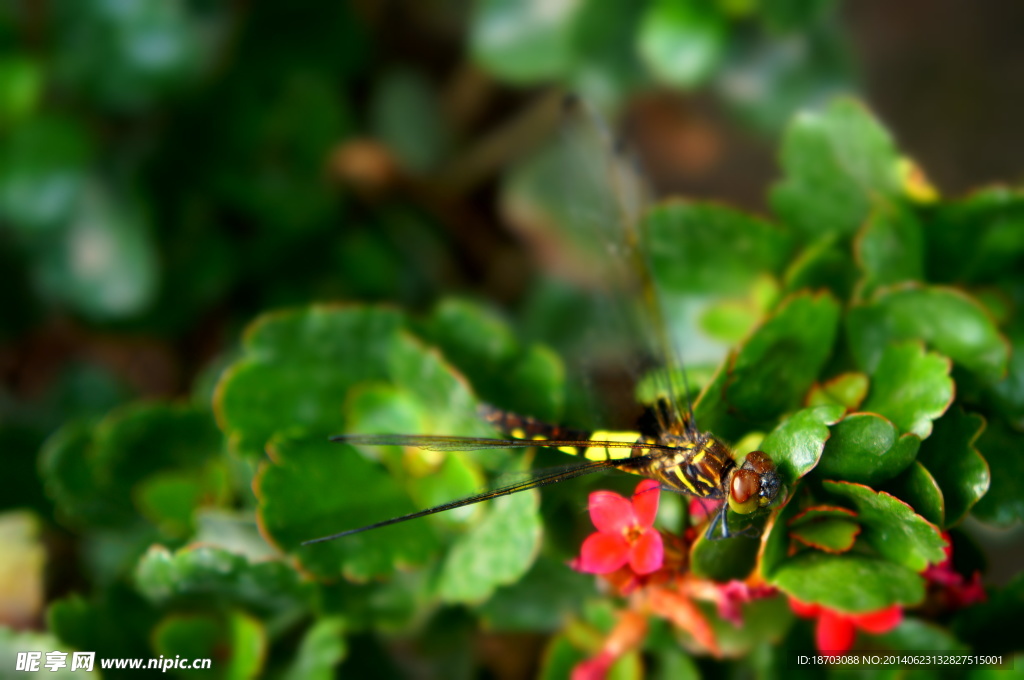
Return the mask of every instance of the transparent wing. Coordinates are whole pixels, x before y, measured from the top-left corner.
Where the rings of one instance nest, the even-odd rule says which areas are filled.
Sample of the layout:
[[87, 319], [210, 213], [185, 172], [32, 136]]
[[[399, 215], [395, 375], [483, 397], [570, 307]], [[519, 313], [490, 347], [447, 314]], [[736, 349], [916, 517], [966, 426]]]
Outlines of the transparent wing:
[[[601, 471], [614, 469], [627, 470], [641, 467], [662, 453], [658, 450], [650, 454], [619, 460], [585, 461], [572, 465], [551, 469], [538, 471], [519, 481], [458, 500], [368, 525], [304, 541], [303, 546], [337, 539], [363, 532], [490, 500], [502, 496], [541, 487]], [[395, 435], [345, 435], [331, 440], [372, 445], [408, 445], [445, 451], [472, 448], [504, 448], [508, 446], [531, 446], [535, 445], [572, 446], [573, 442], [528, 442], [524, 440], [497, 440], [466, 437], [438, 437]], [[630, 445], [619, 442], [585, 442], [589, 445], [603, 445], [620, 448], [633, 448], [639, 445]]]
[[417, 435], [391, 434], [371, 435], [347, 434], [330, 437], [331, 441], [360, 445], [381, 446], [408, 446], [437, 451], [463, 451], [489, 449], [535, 447], [562, 448], [597, 448], [647, 450], [660, 452], [677, 450], [671, 447], [662, 446], [638, 442], [634, 443], [585, 439], [566, 439], [562, 440], [546, 439], [489, 438], [437, 435]]
[[687, 379], [680, 354], [670, 338], [662, 300], [652, 278], [651, 257], [643, 229], [643, 219], [651, 201], [651, 191], [635, 159], [631, 157], [625, 145], [617, 141], [600, 115], [586, 103], [570, 97], [565, 101], [562, 142], [569, 150], [567, 155], [579, 169], [579, 174], [569, 180], [592, 185], [585, 191], [592, 198], [579, 201], [569, 208], [575, 212], [573, 223], [591, 240], [593, 256], [608, 273], [609, 322], [626, 330], [631, 343], [654, 364], [653, 378], [658, 382], [658, 392], [668, 397], [654, 412], [662, 429], [694, 429]]

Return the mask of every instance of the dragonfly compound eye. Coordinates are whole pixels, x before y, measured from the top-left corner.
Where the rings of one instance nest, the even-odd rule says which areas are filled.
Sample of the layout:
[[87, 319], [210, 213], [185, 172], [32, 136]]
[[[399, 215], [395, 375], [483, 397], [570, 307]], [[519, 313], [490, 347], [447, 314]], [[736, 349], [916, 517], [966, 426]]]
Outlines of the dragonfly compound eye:
[[748, 515], [759, 507], [760, 475], [752, 470], [740, 469], [733, 473], [730, 485], [728, 501], [731, 509], [735, 512]]

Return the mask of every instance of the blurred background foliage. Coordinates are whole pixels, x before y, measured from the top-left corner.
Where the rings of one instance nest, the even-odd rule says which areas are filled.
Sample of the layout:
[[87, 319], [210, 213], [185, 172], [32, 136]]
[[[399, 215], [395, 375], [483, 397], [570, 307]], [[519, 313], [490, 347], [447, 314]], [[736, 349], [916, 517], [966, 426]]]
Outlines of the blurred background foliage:
[[[1009, 4], [978, 9], [954, 2], [848, 3], [805, 0], [648, 0], [641, 2], [479, 0], [254, 2], [82, 0], [13, 0], [0, 5], [0, 347], [0, 444], [5, 468], [0, 505], [0, 621], [15, 630], [41, 630], [51, 649], [94, 649], [106, 656], [211, 655], [223, 677], [328, 677], [340, 659], [352, 673], [470, 676], [480, 662], [496, 677], [517, 677], [520, 650], [540, 645], [527, 631], [552, 630], [562, 613], [594, 586], [547, 555], [513, 591], [502, 591], [472, 615], [458, 606], [419, 610], [426, 586], [418, 572], [399, 574], [391, 589], [361, 589], [344, 581], [315, 587], [276, 555], [255, 530], [251, 485], [263, 444], [217, 428], [212, 405], [217, 378], [242, 352], [241, 329], [263, 311], [321, 301], [387, 302], [419, 315], [410, 323], [468, 376], [479, 394], [551, 419], [564, 413], [558, 355], [538, 339], [564, 352], [587, 319], [563, 314], [578, 301], [552, 269], [572, 272], [521, 201], [551, 133], [552, 86], [569, 89], [622, 120], [657, 189], [763, 211], [783, 125], [801, 108], [820, 106], [838, 93], [864, 96], [945, 195], [1020, 176], [1024, 53], [1016, 36], [1024, 11]], [[467, 406], [459, 384], [391, 385], [350, 397], [348, 412], [398, 430], [445, 426], [444, 419], [423, 423], [410, 403], [438, 397]], [[405, 630], [416, 617], [433, 617], [398, 662], [370, 631]], [[476, 467], [447, 470], [443, 493], [480, 486]], [[510, 646], [498, 632], [479, 634], [474, 654], [459, 652], [477, 619], [520, 640]], [[720, 338], [742, 338], [750, 312], [722, 316]], [[406, 361], [431, 362], [431, 356], [395, 337]], [[337, 357], [327, 355], [303, 374], [312, 386]], [[2, 663], [29, 638], [0, 636]], [[1021, 512], [990, 506], [988, 517], [1010, 525]], [[553, 604], [547, 613], [515, 607], [538, 595]], [[261, 352], [295, 351], [288, 338], [271, 338]], [[940, 215], [954, 224], [983, 201]], [[450, 585], [448, 603], [480, 600]], [[353, 576], [364, 579], [380, 570], [369, 558]], [[172, 552], [195, 541], [214, 546], [204, 551]], [[260, 403], [257, 380], [241, 413]], [[286, 439], [273, 444], [282, 460], [293, 454]], [[1019, 387], [1008, 383], [1000, 394], [1013, 404]], [[1019, 421], [987, 434], [1005, 440]], [[966, 275], [985, 283], [980, 263]], [[487, 300], [485, 313], [467, 301]]]

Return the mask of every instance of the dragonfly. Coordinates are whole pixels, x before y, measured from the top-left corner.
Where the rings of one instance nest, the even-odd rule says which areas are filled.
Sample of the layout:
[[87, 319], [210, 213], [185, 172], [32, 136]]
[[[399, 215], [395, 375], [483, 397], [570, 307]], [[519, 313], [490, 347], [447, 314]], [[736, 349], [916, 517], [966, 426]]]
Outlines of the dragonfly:
[[763, 450], [747, 453], [740, 462], [725, 442], [698, 427], [694, 414], [686, 371], [670, 340], [642, 232], [642, 215], [646, 208], [647, 186], [636, 166], [615, 141], [600, 117], [578, 99], [570, 97], [564, 103], [565, 114], [583, 122], [605, 151], [607, 178], [617, 205], [619, 230], [606, 246], [627, 260], [639, 296], [650, 344], [662, 367], [653, 373], [660, 394], [636, 432], [608, 432], [562, 427], [488, 405], [480, 406], [479, 416], [506, 436], [498, 438], [411, 434], [344, 434], [331, 437], [331, 441], [364, 446], [401, 446], [443, 452], [539, 447], [553, 448], [580, 458], [578, 462], [554, 469], [537, 471], [516, 482], [433, 507], [305, 541], [303, 546], [330, 541], [606, 470], [617, 470], [657, 480], [660, 489], [721, 504], [712, 516], [705, 532], [706, 539], [728, 538], [735, 534], [729, 527], [727, 511], [747, 516], [776, 504], [782, 484], [774, 462]]

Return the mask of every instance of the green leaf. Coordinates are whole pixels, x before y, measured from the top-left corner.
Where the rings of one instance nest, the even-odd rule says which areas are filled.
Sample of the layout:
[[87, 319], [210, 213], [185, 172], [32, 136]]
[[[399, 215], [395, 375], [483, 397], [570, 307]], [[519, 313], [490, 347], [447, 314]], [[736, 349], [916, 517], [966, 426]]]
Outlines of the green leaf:
[[893, 650], [901, 651], [905, 650], [930, 651], [939, 653], [966, 652], [970, 649], [944, 628], [934, 623], [920, 619], [907, 617], [903, 619], [899, 626], [893, 630], [876, 636], [875, 640]]
[[686, 89], [695, 87], [710, 77], [723, 57], [727, 41], [728, 25], [724, 17], [716, 11], [712, 3], [703, 3], [696, 0], [655, 0], [648, 8], [644, 16], [637, 39], [640, 52], [657, 79], [666, 84]]
[[923, 571], [928, 565], [942, 562], [945, 558], [944, 548], [946, 543], [937, 527], [915, 513], [911, 507], [888, 493], [875, 491], [865, 485], [825, 480], [822, 484], [826, 491], [843, 497], [853, 502], [858, 514], [857, 520], [864, 529], [862, 537], [880, 554], [889, 560], [917, 572]]
[[758, 573], [762, 579], [770, 582], [779, 569], [790, 557], [791, 540], [789, 534], [789, 526], [800, 513], [800, 508], [807, 497], [806, 485], [797, 483], [791, 492], [787, 503], [769, 519], [765, 530], [758, 562]]
[[464, 300], [446, 299], [437, 306], [425, 329], [425, 336], [440, 347], [448, 360], [471, 380], [483, 400], [513, 411], [530, 415], [548, 421], [556, 421], [561, 418], [564, 405], [564, 369], [558, 356], [542, 346], [522, 347], [506, 323], [492, 310]]
[[780, 270], [791, 247], [791, 239], [787, 233], [772, 223], [720, 205], [669, 200], [654, 205], [645, 213], [641, 227], [646, 238], [645, 245], [650, 256], [652, 273], [656, 281], [668, 290], [689, 293], [741, 293], [746, 291], [763, 272], [773, 273]]
[[812, 407], [821, 405], [836, 404], [841, 405], [848, 410], [857, 410], [868, 393], [869, 381], [868, 376], [862, 373], [854, 372], [844, 373], [814, 387], [808, 396], [807, 405]]
[[879, 203], [874, 209], [858, 235], [855, 251], [859, 265], [863, 273], [863, 287], [869, 291], [876, 287], [908, 281], [924, 281], [924, 237], [921, 225], [913, 214], [901, 206]]
[[595, 580], [593, 576], [574, 571], [561, 562], [541, 555], [525, 575], [515, 583], [498, 589], [488, 601], [478, 609], [482, 621], [489, 630], [500, 631], [521, 631], [554, 632], [562, 627], [566, 618], [581, 609], [584, 600], [595, 595]]
[[871, 390], [862, 409], [884, 415], [903, 432], [916, 434], [921, 439], [928, 438], [932, 430], [932, 421], [941, 416], [953, 401], [954, 393], [953, 381], [949, 374], [952, 365], [948, 359], [936, 353], [926, 353], [921, 343], [912, 343], [891, 344], [885, 348], [877, 366], [872, 374]]
[[469, 28], [470, 48], [474, 59], [486, 70], [500, 79], [515, 83], [527, 83], [566, 75], [573, 62], [576, 24], [585, 2], [569, 2], [552, 5], [523, 3], [516, 0], [477, 0]]
[[883, 559], [851, 553], [832, 555], [817, 551], [807, 551], [783, 562], [769, 579], [771, 583], [801, 602], [819, 604], [834, 610], [847, 613], [863, 613], [876, 611], [897, 604], [908, 606], [919, 604], [925, 597], [924, 580], [910, 568]]
[[151, 631], [158, 621], [159, 612], [134, 591], [117, 582], [111, 587], [103, 589], [89, 602], [78, 593], [54, 602], [47, 611], [47, 622], [49, 630], [60, 639], [64, 646], [80, 650], [95, 651], [98, 657], [148, 657], [152, 655], [149, 637]]
[[[755, 568], [760, 545], [759, 541], [743, 535], [738, 535], [725, 539], [706, 540], [703, 534], [698, 537], [690, 551], [690, 568], [696, 576], [724, 583], [734, 580], [744, 580]], [[764, 523], [754, 520], [754, 524], [745, 516], [743, 528], [735, 527], [730, 521], [730, 528], [736, 528], [739, 532], [751, 526], [758, 531]], [[731, 512], [729, 517], [736, 517]]]
[[285, 680], [331, 680], [336, 677], [335, 668], [347, 655], [347, 645], [344, 637], [345, 623], [341, 617], [327, 617], [318, 620], [305, 632], [295, 658], [283, 676]]
[[831, 518], [825, 518], [817, 521], [806, 522], [794, 527], [790, 531], [790, 535], [804, 545], [832, 554], [844, 553], [852, 548], [857, 537], [861, 531], [860, 525], [856, 522], [845, 519]]
[[[154, 478], [171, 471], [190, 477], [206, 488], [202, 481], [205, 467], [220, 454], [222, 441], [208, 411], [185, 406], [174, 406], [158, 403], [138, 403], [114, 411], [93, 428], [73, 422], [66, 425], [47, 441], [41, 454], [40, 469], [50, 495], [68, 522], [81, 526], [126, 526], [136, 521], [138, 512], [133, 501], [147, 503], [144, 493]], [[194, 508], [207, 499], [193, 496]]]
[[187, 547], [172, 553], [162, 546], [157, 545], [150, 548], [136, 566], [135, 581], [138, 591], [154, 604], [165, 606], [169, 604], [209, 606], [213, 604], [242, 606], [262, 616], [274, 613], [292, 613], [304, 607], [309, 594], [308, 584], [300, 582], [298, 573], [283, 562], [277, 561], [250, 562], [247, 558], [219, 548], [202, 546]]
[[[315, 306], [291, 311], [264, 315], [251, 324], [246, 333], [242, 357], [223, 373], [216, 394], [215, 407], [218, 420], [235, 450], [248, 456], [261, 456], [265, 443], [277, 432], [304, 430], [314, 437], [344, 432], [343, 407], [350, 389], [362, 383], [384, 383], [403, 387], [420, 403], [428, 430], [453, 434], [482, 434], [486, 431], [476, 418], [474, 401], [464, 382], [442, 359], [402, 331], [403, 318], [394, 311], [372, 308]], [[430, 408], [437, 404], [446, 404], [444, 409]]]
[[916, 435], [911, 434], [900, 436], [891, 422], [873, 413], [858, 413], [849, 415], [832, 427], [832, 437], [828, 440], [815, 474], [821, 477], [828, 477], [868, 484], [873, 484], [893, 478], [913, 462], [921, 442]]
[[726, 658], [741, 658], [748, 655], [758, 647], [765, 644], [772, 645], [778, 644], [788, 631], [795, 618], [785, 598], [781, 597], [767, 597], [744, 603], [741, 612], [743, 624], [739, 626], [718, 616], [717, 608], [709, 603], [698, 602], [697, 606], [702, 611], [714, 634], [722, 656]]
[[835, 423], [842, 417], [844, 407], [837, 405], [827, 405], [804, 409], [791, 416], [778, 425], [761, 443], [761, 450], [765, 451], [776, 464], [783, 483], [791, 487], [818, 464], [827, 441], [831, 435], [828, 425]]
[[171, 614], [163, 619], [154, 632], [154, 651], [172, 662], [178, 656], [189, 659], [217, 659], [220, 663], [209, 667], [214, 677], [236, 680], [258, 677], [262, 672], [268, 646], [267, 634], [263, 624], [258, 620], [238, 611], [229, 611], [220, 615], [210, 614]]
[[988, 380], [998, 380], [1005, 372], [1009, 353], [1007, 343], [983, 307], [972, 298], [957, 290], [937, 287], [906, 286], [880, 291], [871, 301], [851, 308], [847, 319], [847, 338], [852, 352], [860, 367], [871, 374], [876, 370], [887, 348], [895, 342], [912, 339], [923, 340], [928, 346]]
[[73, 217], [86, 181], [87, 165], [92, 155], [92, 146], [87, 132], [77, 120], [44, 115], [26, 121], [7, 134], [0, 148], [0, 217], [16, 228], [27, 231], [49, 230], [63, 226]]
[[916, 460], [898, 476], [883, 485], [883, 490], [888, 491], [901, 500], [908, 503], [920, 515], [930, 522], [939, 526], [944, 526], [945, 508], [945, 502], [942, 491], [935, 479], [929, 471], [919, 460]]
[[318, 438], [311, 440], [280, 439], [271, 444], [271, 461], [262, 465], [254, 484], [259, 504], [259, 518], [264, 534], [283, 551], [294, 552], [305, 569], [322, 578], [329, 579], [342, 574], [351, 580], [364, 581], [392, 574], [398, 566], [421, 565], [437, 553], [438, 539], [429, 519], [422, 519], [300, 548], [300, 542], [418, 511], [398, 482], [378, 464], [368, 460], [355, 448]]
[[821, 112], [799, 114], [786, 131], [781, 152], [784, 179], [771, 190], [770, 200], [772, 207], [781, 218], [812, 241], [830, 234], [852, 234], [867, 218], [876, 197], [896, 197], [900, 195], [899, 157], [890, 136], [860, 104], [848, 99], [837, 99]]
[[936, 421], [934, 435], [922, 444], [919, 460], [933, 476], [941, 489], [945, 503], [944, 527], [955, 526], [988, 491], [991, 479], [989, 465], [974, 445], [985, 426], [985, 419], [977, 414], [968, 414], [958, 407]]
[[988, 654], [1006, 654], [1018, 650], [1020, 645], [1019, 623], [1024, 612], [1024, 573], [1018, 572], [1005, 587], [988, 593], [988, 600], [960, 611], [953, 620], [951, 628], [957, 637], [971, 645], [975, 653]]
[[855, 289], [858, 273], [853, 261], [839, 238], [834, 235], [830, 235], [807, 245], [790, 263], [784, 274], [785, 291], [793, 292], [809, 289], [813, 290], [824, 289], [841, 299], [848, 299]]
[[759, 426], [771, 423], [784, 413], [797, 407], [814, 382], [832, 350], [839, 313], [838, 303], [830, 295], [802, 293], [792, 296], [783, 302], [777, 310], [726, 363], [695, 405], [698, 422], [725, 439], [736, 439]]
[[1018, 271], [1017, 264], [1024, 247], [1021, 230], [1024, 225], [1024, 194], [1017, 188], [993, 187], [980, 190], [960, 199], [939, 204], [928, 214], [927, 270], [929, 280], [947, 283], [980, 283], [995, 282], [1008, 273], [1015, 275]]
[[[990, 481], [988, 491], [974, 507], [974, 513], [979, 519], [1002, 526], [1010, 526], [1024, 518], [1024, 494], [1020, 493], [1019, 480], [1024, 479], [1024, 458], [1021, 454], [1023, 435], [1000, 420], [992, 420], [977, 440], [976, 448], [980, 451], [990, 469]], [[972, 453], [962, 451], [955, 464], [964, 467], [977, 466], [976, 462], [971, 461]], [[997, 471], [996, 475], [991, 475], [992, 470]]]
[[134, 111], [151, 104], [177, 90], [199, 74], [205, 59], [213, 55], [216, 40], [204, 39], [204, 18], [190, 11], [186, 3], [130, 3], [123, 7], [101, 3], [70, 3], [56, 6], [52, 23], [53, 69], [58, 80], [98, 103], [121, 111]]
[[397, 157], [404, 168], [415, 173], [424, 173], [440, 161], [448, 141], [448, 133], [437, 96], [426, 77], [418, 71], [402, 70], [384, 74], [380, 77], [371, 104], [371, 125], [374, 137], [384, 143]]
[[50, 298], [70, 305], [83, 314], [97, 320], [115, 319], [139, 314], [150, 306], [155, 298], [159, 281], [158, 259], [149, 216], [138, 198], [117, 192], [102, 184], [91, 183], [78, 192], [78, 200], [60, 246], [44, 251], [38, 263], [39, 285]]
[[37, 106], [43, 89], [44, 75], [40, 64], [33, 60], [19, 55], [17, 56], [6, 56], [0, 59], [0, 129], [6, 128], [27, 118]]
[[490, 597], [498, 587], [508, 585], [519, 580], [533, 564], [540, 546], [542, 528], [538, 512], [539, 496], [535, 489], [502, 497], [492, 502], [484, 519], [454, 544], [443, 565], [438, 582], [438, 592], [443, 600], [454, 603], [481, 603]]

